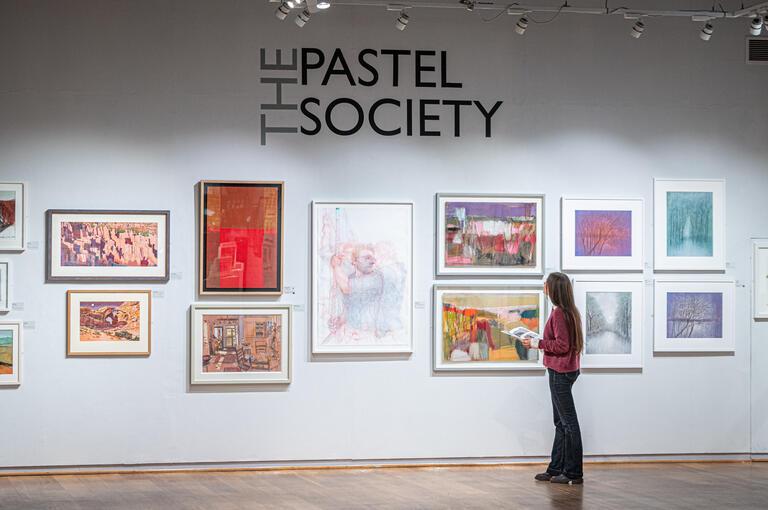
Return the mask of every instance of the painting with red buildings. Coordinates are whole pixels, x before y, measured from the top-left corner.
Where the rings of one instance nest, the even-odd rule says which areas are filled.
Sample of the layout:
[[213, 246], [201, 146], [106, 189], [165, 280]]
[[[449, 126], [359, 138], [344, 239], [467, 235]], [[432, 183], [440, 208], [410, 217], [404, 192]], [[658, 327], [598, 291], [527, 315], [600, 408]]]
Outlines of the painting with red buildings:
[[203, 372], [257, 372], [262, 371], [277, 372], [281, 370], [281, 336], [283, 332], [281, 315], [213, 315], [203, 316], [203, 329], [202, 362]]
[[96, 302], [80, 302], [80, 341], [140, 341], [140, 303], [135, 301], [121, 302], [111, 302], [100, 301]]
[[0, 191], [0, 235], [2, 235], [8, 231], [13, 229], [16, 223], [15, 213], [16, 215], [16, 203], [15, 192], [11, 191]]
[[240, 182], [202, 182], [201, 187], [201, 236], [202, 240], [201, 261], [201, 293], [280, 293], [282, 288], [281, 273], [282, 183]]
[[60, 257], [62, 266], [95, 266], [156, 267], [158, 263], [158, 223], [88, 222], [71, 222], [65, 221], [61, 223], [60, 240]]

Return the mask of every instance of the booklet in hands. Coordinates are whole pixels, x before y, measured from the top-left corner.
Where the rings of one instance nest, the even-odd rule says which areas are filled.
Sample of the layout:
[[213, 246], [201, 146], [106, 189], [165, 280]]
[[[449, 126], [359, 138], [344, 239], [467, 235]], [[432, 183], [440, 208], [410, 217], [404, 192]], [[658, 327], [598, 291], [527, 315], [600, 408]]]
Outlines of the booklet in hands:
[[519, 340], [532, 339], [540, 339], [541, 337], [539, 334], [524, 327], [520, 326], [508, 331], [502, 331], [506, 334], [515, 338]]

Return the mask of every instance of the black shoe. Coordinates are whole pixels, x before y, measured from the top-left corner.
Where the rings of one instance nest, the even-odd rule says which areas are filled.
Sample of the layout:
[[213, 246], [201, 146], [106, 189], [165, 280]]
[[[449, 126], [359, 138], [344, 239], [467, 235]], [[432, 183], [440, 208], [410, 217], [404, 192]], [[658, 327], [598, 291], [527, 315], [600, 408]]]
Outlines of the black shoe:
[[553, 483], [571, 485], [578, 485], [583, 484], [583, 478], [579, 477], [580, 478], [570, 478], [563, 474], [557, 476], [551, 477], [550, 482]]
[[535, 480], [538, 481], [549, 482], [555, 476], [548, 473], [549, 472], [545, 472], [535, 475]]

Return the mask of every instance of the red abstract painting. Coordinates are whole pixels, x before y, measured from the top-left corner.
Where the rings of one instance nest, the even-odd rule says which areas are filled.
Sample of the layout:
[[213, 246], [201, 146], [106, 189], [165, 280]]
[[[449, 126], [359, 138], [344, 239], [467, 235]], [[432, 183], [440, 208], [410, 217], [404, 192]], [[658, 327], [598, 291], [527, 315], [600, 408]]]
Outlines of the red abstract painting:
[[206, 182], [201, 183], [201, 238], [202, 242], [201, 259], [201, 294], [226, 294], [230, 293], [279, 294], [282, 290], [282, 198], [283, 184], [279, 182]]

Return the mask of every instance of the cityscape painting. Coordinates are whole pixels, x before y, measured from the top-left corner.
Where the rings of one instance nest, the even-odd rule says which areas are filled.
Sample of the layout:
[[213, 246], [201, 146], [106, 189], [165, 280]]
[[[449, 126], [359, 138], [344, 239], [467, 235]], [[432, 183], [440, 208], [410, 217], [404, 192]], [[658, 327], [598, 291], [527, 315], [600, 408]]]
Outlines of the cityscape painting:
[[7, 385], [18, 386], [21, 381], [20, 375], [21, 371], [21, 321], [0, 321], [0, 386]]
[[193, 305], [191, 312], [192, 319], [191, 352], [191, 371], [193, 384], [229, 384], [290, 383], [290, 305]]
[[170, 215], [168, 211], [93, 211], [49, 210], [47, 214], [47, 281], [115, 281], [164, 282], [168, 280]]
[[146, 356], [150, 355], [150, 326], [151, 322], [150, 291], [70, 290], [67, 294], [67, 314], [68, 319], [67, 334], [67, 355], [72, 356], [137, 355]]
[[24, 184], [20, 183], [12, 183], [0, 182], [0, 251], [4, 251], [15, 252], [24, 250], [24, 236], [25, 232], [24, 217], [25, 208], [24, 203], [25, 195]]
[[201, 181], [200, 186], [200, 206], [199, 225], [200, 229], [199, 290], [200, 295], [278, 295], [282, 293], [282, 264], [283, 182], [255, 182]]
[[518, 339], [509, 333], [516, 328], [524, 328], [537, 334], [541, 334], [546, 316], [544, 312], [545, 301], [542, 287], [510, 287], [495, 285], [455, 286], [439, 285], [434, 287], [434, 336], [435, 370], [509, 370], [542, 368], [539, 351], [535, 349], [526, 349]]
[[638, 198], [595, 198], [591, 199], [571, 198], [562, 198], [562, 235], [561, 258], [563, 270], [634, 271], [643, 271], [643, 217], [644, 211], [643, 200]]
[[437, 204], [437, 275], [533, 275], [542, 274], [543, 212], [543, 195], [466, 195], [438, 194], [436, 198]]

